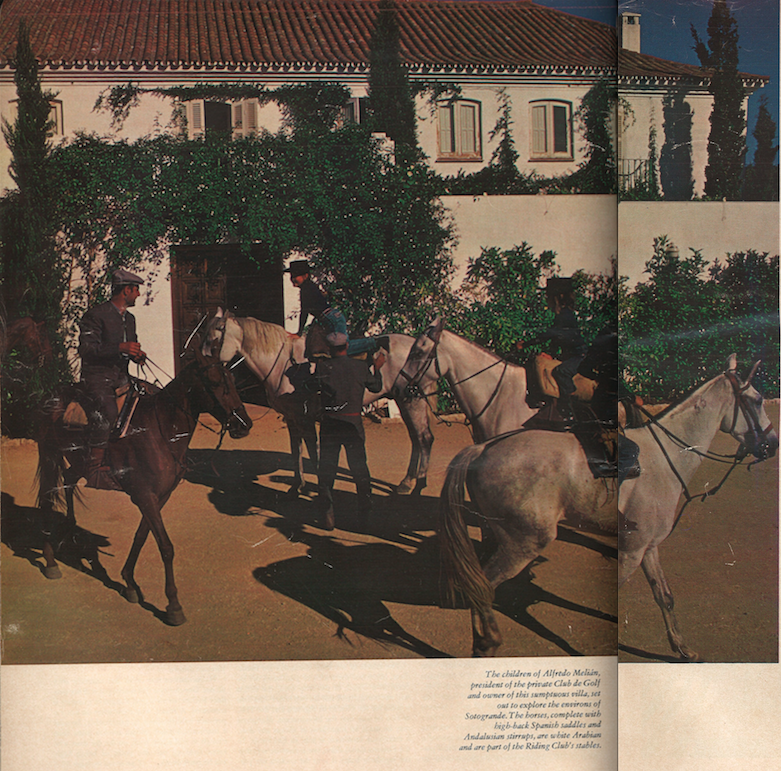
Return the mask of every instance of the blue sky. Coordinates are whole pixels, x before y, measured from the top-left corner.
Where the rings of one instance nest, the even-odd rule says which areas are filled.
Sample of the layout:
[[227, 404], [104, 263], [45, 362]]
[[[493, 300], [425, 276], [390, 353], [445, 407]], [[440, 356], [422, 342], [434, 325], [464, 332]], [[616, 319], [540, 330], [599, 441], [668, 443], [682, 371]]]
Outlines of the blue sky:
[[[712, 9], [712, 0], [622, 0], [615, 2], [592, 0], [534, 0], [539, 4], [613, 25], [619, 12], [641, 13], [641, 52], [676, 61], [695, 65], [699, 64], [693, 45], [690, 27], [693, 24], [701, 38], [707, 42], [707, 25]], [[769, 84], [754, 94], [749, 100], [748, 125], [749, 163], [753, 154], [755, 143], [751, 134], [754, 128], [761, 94], [768, 97], [768, 108], [778, 127], [779, 119], [779, 0], [729, 0], [728, 4], [738, 24], [740, 52], [739, 67], [742, 71], [771, 77]]]

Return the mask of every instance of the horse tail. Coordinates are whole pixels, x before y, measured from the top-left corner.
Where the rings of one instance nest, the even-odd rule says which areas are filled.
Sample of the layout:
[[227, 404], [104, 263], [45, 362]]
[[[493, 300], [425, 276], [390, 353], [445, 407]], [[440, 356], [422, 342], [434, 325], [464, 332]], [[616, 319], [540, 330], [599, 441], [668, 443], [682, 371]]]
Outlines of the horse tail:
[[[64, 409], [64, 399], [58, 395], [44, 404], [40, 414], [37, 434], [38, 456], [38, 466], [36, 472], [36, 480], [38, 487], [37, 506], [45, 510], [51, 510], [64, 503], [64, 478], [67, 465], [61, 444], [59, 440], [57, 427], [61, 420]], [[76, 489], [76, 497], [80, 499], [79, 491]]]
[[63, 476], [65, 468], [64, 456], [54, 439], [50, 430], [44, 430], [38, 437], [38, 465], [36, 475], [36, 479], [38, 486], [37, 504], [40, 509], [51, 510], [63, 502]]
[[458, 592], [463, 595], [471, 607], [479, 608], [492, 607], [495, 592], [481, 566], [473, 543], [469, 535], [464, 517], [465, 505], [465, 490], [470, 467], [483, 451], [483, 445], [471, 445], [460, 452], [450, 463], [440, 498], [439, 521], [440, 546], [443, 566], [448, 586], [448, 600], [454, 605]]

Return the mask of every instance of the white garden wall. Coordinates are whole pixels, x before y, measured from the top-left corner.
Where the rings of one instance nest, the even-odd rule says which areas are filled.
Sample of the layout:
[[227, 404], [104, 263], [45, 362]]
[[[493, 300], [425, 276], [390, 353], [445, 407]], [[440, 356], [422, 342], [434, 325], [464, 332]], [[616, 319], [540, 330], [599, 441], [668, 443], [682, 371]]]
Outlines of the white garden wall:
[[621, 202], [618, 211], [618, 223], [619, 273], [629, 277], [631, 285], [643, 279], [645, 264], [653, 256], [653, 239], [664, 234], [679, 248], [681, 255], [690, 255], [689, 249], [701, 250], [703, 257], [710, 262], [724, 258], [726, 254], [753, 249], [759, 252], [779, 253], [779, 204], [775, 202]]

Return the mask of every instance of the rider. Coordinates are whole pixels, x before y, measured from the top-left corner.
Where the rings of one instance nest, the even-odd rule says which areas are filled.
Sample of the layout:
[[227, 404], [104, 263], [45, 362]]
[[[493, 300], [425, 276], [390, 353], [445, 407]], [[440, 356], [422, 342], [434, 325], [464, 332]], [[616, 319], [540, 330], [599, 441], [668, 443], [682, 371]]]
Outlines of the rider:
[[285, 271], [291, 274], [291, 283], [300, 290], [301, 309], [300, 313], [298, 335], [302, 336], [310, 315], [315, 319], [315, 323], [319, 324], [327, 334], [334, 332], [341, 333], [348, 337], [347, 355], [353, 356], [363, 353], [375, 353], [380, 346], [389, 351], [389, 341], [387, 336], [363, 338], [350, 340], [344, 316], [340, 310], [332, 306], [327, 293], [311, 280], [310, 267], [307, 260], [294, 260]]
[[[601, 426], [609, 430], [618, 428], [618, 400], [619, 386], [617, 322], [612, 320], [599, 332], [577, 370], [579, 374], [598, 383], [591, 405]], [[618, 430], [617, 435], [617, 472], [619, 485], [627, 478], [635, 478], [640, 475], [640, 466], [638, 460], [640, 450], [638, 445]]]
[[550, 328], [526, 343], [518, 343], [517, 347], [521, 348], [529, 344], [545, 344], [548, 353], [563, 362], [551, 371], [559, 389], [559, 398], [557, 404], [557, 410], [566, 424], [574, 424], [574, 414], [572, 408], [571, 399], [575, 389], [573, 378], [587, 350], [585, 342], [579, 331], [577, 315], [574, 310], [575, 300], [572, 278], [554, 277], [548, 279], [546, 286], [546, 297], [549, 309], [554, 312], [554, 322]]
[[112, 296], [110, 300], [87, 310], [80, 324], [80, 336], [78, 352], [81, 359], [81, 380], [93, 403], [90, 418], [90, 456], [87, 471], [87, 486], [100, 488], [105, 485], [105, 474], [109, 469], [103, 463], [112, 427], [118, 418], [115, 390], [127, 384], [129, 360], [142, 364], [147, 357], [137, 340], [135, 318], [127, 309], [134, 306], [140, 293], [139, 286], [144, 283], [143, 279], [121, 267], [112, 275]]

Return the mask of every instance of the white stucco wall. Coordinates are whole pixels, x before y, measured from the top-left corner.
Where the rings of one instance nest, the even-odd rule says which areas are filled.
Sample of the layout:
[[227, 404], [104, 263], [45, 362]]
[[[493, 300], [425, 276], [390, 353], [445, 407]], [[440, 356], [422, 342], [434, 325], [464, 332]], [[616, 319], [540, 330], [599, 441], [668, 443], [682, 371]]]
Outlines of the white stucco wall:
[[726, 254], [750, 249], [775, 255], [779, 253], [779, 204], [775, 202], [622, 202], [618, 208], [619, 274], [628, 276], [632, 285], [643, 278], [646, 262], [653, 256], [653, 238], [665, 235], [679, 248], [681, 255], [690, 255], [689, 249], [701, 250], [704, 258], [710, 262], [724, 258]]
[[617, 255], [617, 212], [615, 196], [605, 195], [583, 196], [555, 195], [532, 196], [448, 196], [442, 200], [453, 217], [459, 242], [454, 254], [459, 270], [454, 280], [457, 285], [463, 279], [468, 258], [479, 256], [483, 247], [511, 248], [524, 242], [530, 244], [534, 253], [550, 250], [557, 252], [557, 260], [565, 276], [581, 268], [590, 272], [609, 272], [611, 259]]
[[[539, 100], [558, 100], [570, 104], [572, 115], [595, 79], [560, 75], [529, 75], [519, 75], [472, 76], [459, 82], [462, 89], [461, 98], [479, 102], [481, 109], [480, 127], [482, 154], [478, 161], [438, 160], [437, 118], [426, 97], [420, 96], [416, 103], [420, 145], [433, 167], [441, 174], [471, 173], [488, 163], [499, 139], [490, 140], [489, 136], [500, 114], [499, 90], [504, 87], [511, 100], [512, 132], [519, 155], [518, 168], [525, 173], [536, 171], [543, 176], [558, 176], [571, 173], [583, 159], [584, 143], [575, 126], [572, 137], [573, 159], [540, 160], [531, 157], [530, 103]], [[147, 89], [222, 81], [243, 82], [275, 88], [287, 83], [329, 78], [304, 72], [297, 78], [269, 74], [262, 79], [255, 75], [243, 73], [224, 74], [192, 70], [158, 73], [42, 70], [42, 86], [62, 102], [64, 136], [54, 137], [55, 142], [73, 138], [77, 132], [93, 132], [101, 136], [133, 140], [160, 132], [172, 130], [173, 100], [151, 94], [143, 94], [119, 130], [112, 127], [110, 114], [105, 110], [97, 112], [93, 109], [100, 95], [115, 85], [131, 82]], [[0, 75], [0, 116], [10, 120], [15, 114], [11, 103], [17, 96], [11, 73], [5, 72]], [[267, 104], [258, 110], [258, 126], [273, 132], [280, 128], [280, 112], [276, 104]], [[367, 96], [368, 83], [364, 76], [353, 74], [341, 78], [332, 74], [329, 79], [340, 79], [356, 98]], [[0, 137], [0, 190], [14, 186], [7, 171], [11, 158], [4, 140]], [[453, 80], [456, 75], [446, 75], [442, 80]]]

